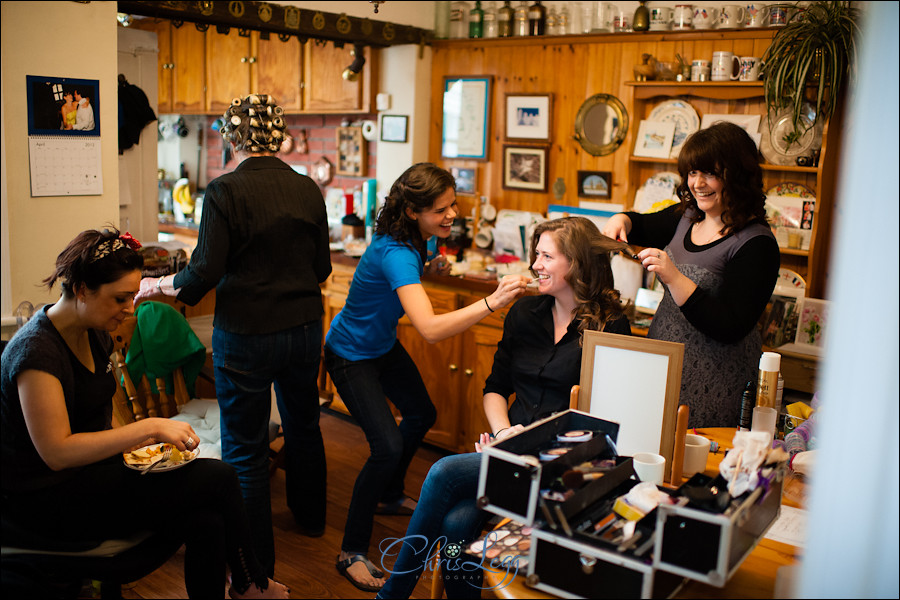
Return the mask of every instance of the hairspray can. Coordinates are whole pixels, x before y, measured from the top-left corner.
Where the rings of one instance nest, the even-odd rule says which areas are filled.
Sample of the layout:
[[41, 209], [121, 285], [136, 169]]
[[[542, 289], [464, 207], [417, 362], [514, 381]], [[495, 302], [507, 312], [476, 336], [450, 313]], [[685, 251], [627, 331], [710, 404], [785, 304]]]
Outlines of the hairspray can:
[[756, 406], [776, 408], [778, 381], [780, 366], [781, 354], [770, 352], [764, 352], [761, 357], [759, 363], [759, 372], [757, 390]]

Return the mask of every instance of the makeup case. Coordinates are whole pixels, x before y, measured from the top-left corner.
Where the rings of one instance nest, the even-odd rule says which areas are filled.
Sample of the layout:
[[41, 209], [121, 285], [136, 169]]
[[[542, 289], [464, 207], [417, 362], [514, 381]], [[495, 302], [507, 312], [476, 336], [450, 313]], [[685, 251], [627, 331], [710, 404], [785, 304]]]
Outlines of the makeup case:
[[[542, 501], [540, 493], [550, 482], [580, 463], [600, 458], [615, 458], [614, 444], [618, 435], [619, 425], [577, 410], [570, 409], [534, 423], [516, 435], [485, 447], [482, 452], [477, 496], [478, 505], [485, 510], [530, 526], [545, 511], [553, 512], [558, 503]], [[590, 440], [568, 444], [557, 441], [559, 435], [578, 430], [592, 433]], [[541, 455], [560, 447], [569, 448], [566, 453], [550, 460], [541, 460]]]
[[685, 580], [682, 576], [654, 569], [653, 556], [657, 510], [652, 511], [635, 523], [635, 533], [625, 541], [618, 539], [616, 527], [608, 526], [597, 533], [592, 525], [611, 513], [616, 498], [626, 494], [638, 481], [632, 476], [634, 472], [631, 457], [619, 457], [615, 468], [602, 477], [584, 486], [562, 503], [544, 520], [538, 522], [533, 529], [527, 569], [527, 582], [529, 586], [558, 596], [572, 598], [662, 598], [671, 596]]
[[657, 508], [656, 538], [654, 550], [654, 565], [659, 569], [718, 587], [723, 586], [763, 537], [780, 514], [786, 463], [774, 466], [756, 489], [742, 497], [739, 502], [731, 502], [724, 513], [684, 504], [688, 496], [704, 498], [712, 504], [719, 491], [727, 489], [727, 482], [719, 476], [712, 478], [701, 473], [696, 474], [673, 494], [683, 499], [682, 504], [662, 505]]

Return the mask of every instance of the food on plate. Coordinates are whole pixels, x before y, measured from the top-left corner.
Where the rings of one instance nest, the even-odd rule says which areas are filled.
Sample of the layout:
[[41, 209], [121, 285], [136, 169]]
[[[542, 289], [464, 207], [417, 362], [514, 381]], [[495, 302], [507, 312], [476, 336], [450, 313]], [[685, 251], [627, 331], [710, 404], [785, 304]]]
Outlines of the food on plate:
[[123, 453], [123, 458], [126, 464], [136, 466], [148, 466], [162, 459], [164, 453], [167, 448], [171, 448], [171, 455], [169, 458], [169, 463], [176, 464], [192, 460], [195, 456], [193, 452], [187, 451], [181, 451], [172, 444], [164, 443], [147, 446], [130, 452]]

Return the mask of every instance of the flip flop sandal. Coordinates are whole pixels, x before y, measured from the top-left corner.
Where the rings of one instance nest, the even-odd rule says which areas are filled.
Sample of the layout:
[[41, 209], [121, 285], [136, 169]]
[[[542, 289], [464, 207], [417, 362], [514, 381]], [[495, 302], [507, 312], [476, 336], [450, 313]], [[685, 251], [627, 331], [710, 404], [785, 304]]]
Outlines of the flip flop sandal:
[[377, 592], [381, 590], [383, 586], [374, 586], [358, 582], [348, 573], [347, 569], [353, 564], [357, 562], [363, 562], [366, 566], [369, 572], [373, 577], [380, 578], [384, 578], [384, 573], [375, 567], [364, 554], [356, 554], [347, 559], [343, 560], [338, 559], [336, 563], [336, 570], [358, 589], [367, 592]]

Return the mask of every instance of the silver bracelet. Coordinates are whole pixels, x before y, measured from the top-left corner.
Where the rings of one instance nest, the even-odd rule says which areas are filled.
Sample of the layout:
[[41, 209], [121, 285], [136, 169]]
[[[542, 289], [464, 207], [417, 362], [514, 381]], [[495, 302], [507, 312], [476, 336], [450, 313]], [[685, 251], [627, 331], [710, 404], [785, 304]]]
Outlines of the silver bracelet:
[[164, 278], [164, 276], [157, 279], [156, 287], [157, 291], [161, 294], [163, 294], [163, 292], [161, 289], [161, 283]]

